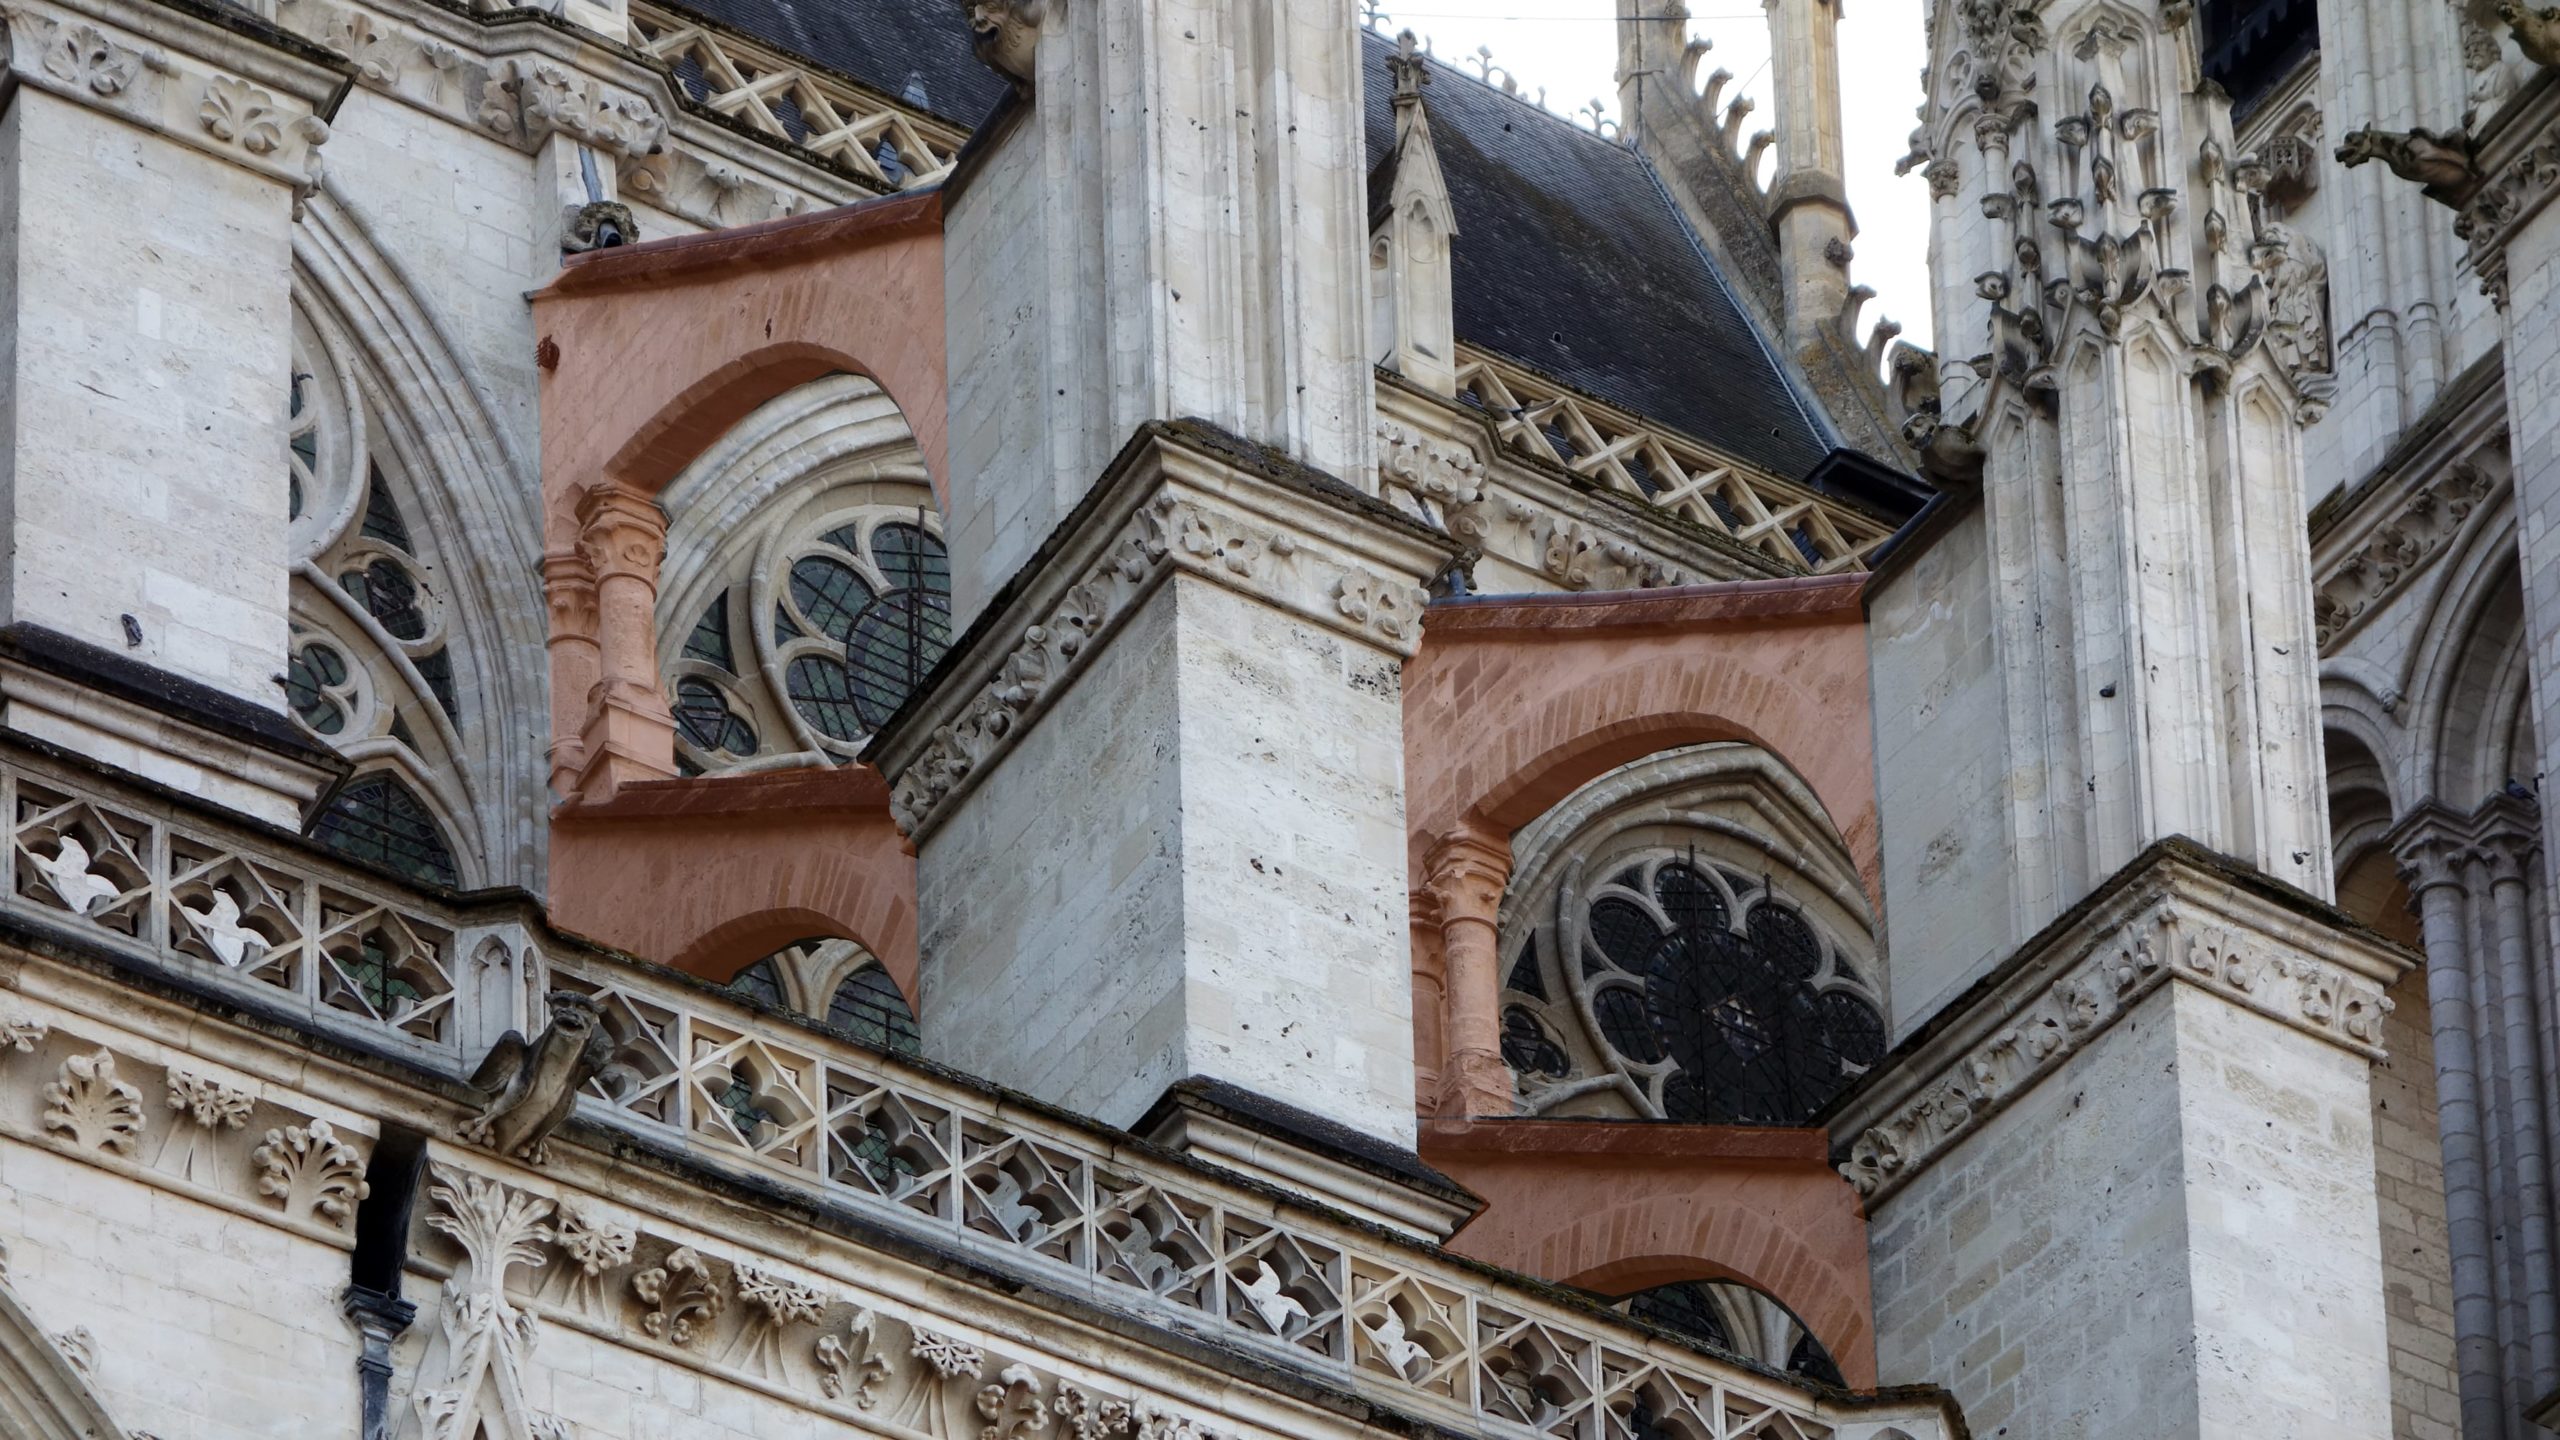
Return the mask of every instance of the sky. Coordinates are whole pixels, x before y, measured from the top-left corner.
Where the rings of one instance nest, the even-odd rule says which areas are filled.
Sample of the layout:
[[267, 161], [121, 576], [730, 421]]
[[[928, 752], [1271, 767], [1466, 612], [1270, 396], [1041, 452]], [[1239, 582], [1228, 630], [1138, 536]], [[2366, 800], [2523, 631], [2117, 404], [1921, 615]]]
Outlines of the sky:
[[[1921, 175], [1894, 176], [1893, 163], [1905, 153], [1921, 94], [1922, 0], [1840, 0], [1847, 187], [1857, 223], [1853, 278], [1878, 292], [1861, 316], [1861, 331], [1881, 315], [1901, 322], [1905, 338], [1927, 346], [1930, 328], [1925, 262], [1928, 197]], [[1479, 47], [1490, 51], [1491, 65], [1511, 74], [1529, 96], [1543, 88], [1548, 109], [1574, 116], [1595, 99], [1615, 118], [1616, 0], [1377, 0], [1388, 33], [1408, 28], [1427, 41], [1437, 63], [1473, 75], [1480, 71]], [[1767, 18], [1753, 0], [1689, 0], [1692, 34], [1713, 41], [1714, 49], [1699, 68], [1702, 77], [1720, 67], [1736, 76], [1725, 95], [1749, 94], [1757, 103], [1743, 134], [1772, 125]]]

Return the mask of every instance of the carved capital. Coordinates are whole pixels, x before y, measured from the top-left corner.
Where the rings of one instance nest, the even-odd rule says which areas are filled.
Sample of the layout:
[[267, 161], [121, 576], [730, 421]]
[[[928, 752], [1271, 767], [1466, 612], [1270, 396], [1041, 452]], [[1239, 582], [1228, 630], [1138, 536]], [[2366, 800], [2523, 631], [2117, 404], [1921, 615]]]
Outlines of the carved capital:
[[1445, 926], [1471, 922], [1494, 926], [1513, 863], [1508, 843], [1464, 830], [1443, 838], [1427, 853], [1424, 888], [1438, 904]]
[[548, 551], [543, 558], [544, 594], [551, 617], [551, 631], [554, 639], [577, 637], [593, 641], [598, 622], [596, 573], [582, 552], [576, 549]]
[[578, 553], [600, 586], [615, 580], [636, 580], [655, 588], [659, 566], [664, 555], [667, 518], [655, 501], [618, 482], [606, 481], [586, 486], [577, 497], [576, 514], [580, 526]]

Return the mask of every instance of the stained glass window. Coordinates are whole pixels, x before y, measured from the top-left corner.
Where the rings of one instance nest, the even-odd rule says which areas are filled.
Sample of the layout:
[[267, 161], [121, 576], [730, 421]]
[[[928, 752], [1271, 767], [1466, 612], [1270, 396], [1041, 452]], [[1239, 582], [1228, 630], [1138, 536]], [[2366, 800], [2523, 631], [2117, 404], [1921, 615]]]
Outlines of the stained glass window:
[[405, 784], [388, 773], [378, 772], [357, 778], [343, 787], [316, 819], [308, 832], [319, 842], [350, 857], [416, 880], [452, 888], [460, 883], [452, 851], [429, 810]]
[[[1513, 892], [1504, 899], [1502, 943], [1509, 958], [1500, 998], [1501, 1044], [1524, 1113], [1726, 1124], [1803, 1125], [1884, 1055], [1887, 1036], [1877, 993], [1860, 967], [1866, 943], [1863, 888], [1846, 850], [1818, 853], [1801, 838], [1815, 831], [1783, 816], [1799, 784], [1753, 747], [1723, 743], [1664, 753], [1599, 778], [1516, 835]], [[1786, 844], [1756, 840], [1774, 820]]]
[[1618, 1303], [1629, 1315], [1685, 1338], [1823, 1383], [1845, 1387], [1841, 1372], [1825, 1348], [1782, 1303], [1747, 1285], [1729, 1281], [1692, 1280], [1669, 1283], [1637, 1292]]
[[[949, 553], [916, 507], [838, 503], [808, 505], [793, 527], [802, 538], [757, 546], [767, 577], [739, 577], [702, 600], [667, 673], [668, 694], [677, 713], [680, 762], [704, 773], [768, 754], [815, 751], [831, 759], [849, 759], [898, 709], [951, 644]], [[770, 597], [759, 615], [757, 598]]]
[[781, 970], [775, 957], [768, 956], [749, 965], [733, 976], [728, 985], [729, 990], [776, 1008], [789, 1009], [789, 1002], [785, 992]]
[[909, 1054], [917, 1053], [921, 1044], [916, 1020], [900, 991], [884, 969], [874, 963], [856, 971], [838, 985], [827, 1012], [826, 1023], [874, 1047]]

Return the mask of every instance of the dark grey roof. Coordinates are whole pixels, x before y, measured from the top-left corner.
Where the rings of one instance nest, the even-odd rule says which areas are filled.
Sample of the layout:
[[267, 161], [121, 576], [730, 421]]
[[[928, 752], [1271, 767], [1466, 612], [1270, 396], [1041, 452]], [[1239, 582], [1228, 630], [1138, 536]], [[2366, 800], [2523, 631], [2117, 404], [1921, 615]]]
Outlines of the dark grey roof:
[[[963, 0], [677, 0], [685, 8], [838, 71], [962, 125], [975, 126], [986, 116], [1007, 87], [1002, 77], [977, 60]], [[912, 98], [920, 87], [924, 99]]]
[[[1460, 229], [1452, 248], [1458, 337], [1787, 478], [1806, 478], [1832, 445], [1648, 165], [1636, 152], [1445, 66], [1437, 66], [1424, 99]], [[1003, 94], [1004, 81], [976, 60], [962, 0], [679, 0], [687, 7], [898, 96], [922, 84], [926, 109], [975, 125]], [[1393, 123], [1385, 61], [1394, 45], [1371, 31], [1366, 36], [1367, 145], [1373, 167], [1392, 152]]]
[[[1634, 151], [1443, 65], [1436, 65], [1423, 99], [1459, 230], [1451, 248], [1457, 337], [1620, 407], [1698, 438], [1784, 478], [1805, 479], [1832, 449], [1829, 441], [1644, 159]], [[1367, 141], [1373, 163], [1391, 154], [1394, 129], [1385, 61], [1394, 46], [1372, 31], [1366, 51]]]

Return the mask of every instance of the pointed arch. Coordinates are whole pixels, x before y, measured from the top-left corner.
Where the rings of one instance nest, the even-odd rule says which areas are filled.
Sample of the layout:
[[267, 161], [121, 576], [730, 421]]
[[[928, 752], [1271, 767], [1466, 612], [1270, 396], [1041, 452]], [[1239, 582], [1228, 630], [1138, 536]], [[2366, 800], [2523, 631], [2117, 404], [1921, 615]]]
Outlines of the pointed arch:
[[0, 1280], [0, 1434], [16, 1440], [109, 1440], [126, 1434], [87, 1379], [54, 1344], [20, 1302], [12, 1287]]
[[[310, 546], [296, 590], [298, 623], [375, 642], [399, 681], [438, 702], [410, 708], [407, 727], [419, 742], [404, 768], [444, 813], [471, 884], [539, 885], [547, 836], [539, 821], [547, 807], [541, 735], [520, 718], [546, 712], [545, 622], [538, 583], [539, 508], [530, 457], [532, 414], [496, 403], [480, 355], [466, 360], [448, 324], [346, 197], [325, 187], [308, 202], [294, 237], [296, 307], [322, 332], [360, 402], [356, 417], [367, 455], [387, 486], [441, 607], [444, 670], [425, 674], [370, 618]], [[364, 496], [351, 495], [331, 534], [350, 534], [363, 520]]]

